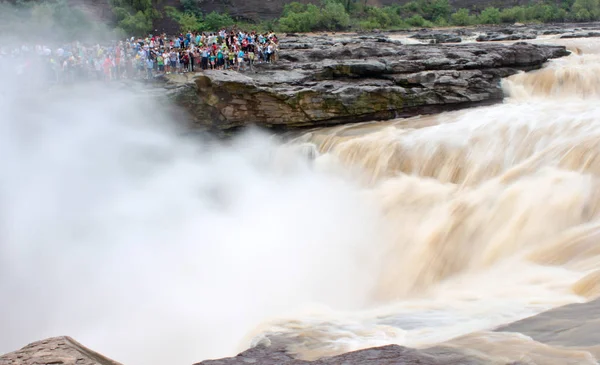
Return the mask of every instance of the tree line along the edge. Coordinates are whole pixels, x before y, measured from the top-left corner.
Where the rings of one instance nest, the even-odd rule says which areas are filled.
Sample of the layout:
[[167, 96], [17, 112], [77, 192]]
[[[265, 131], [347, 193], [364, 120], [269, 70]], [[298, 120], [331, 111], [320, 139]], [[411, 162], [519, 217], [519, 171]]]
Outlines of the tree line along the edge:
[[121, 36], [144, 35], [154, 31], [153, 24], [159, 17], [168, 17], [178, 24], [181, 31], [212, 31], [236, 25], [242, 28], [260, 31], [306, 32], [315, 31], [371, 30], [375, 29], [386, 30], [455, 25], [464, 26], [480, 24], [584, 22], [600, 20], [600, 0], [533, 0], [529, 4], [502, 8], [490, 7], [479, 9], [453, 8], [447, 0], [413, 0], [402, 5], [375, 7], [366, 5], [366, 0], [323, 0], [318, 4], [304, 4], [297, 2], [286, 3], [280, 18], [253, 23], [233, 18], [229, 14], [213, 12], [204, 15], [197, 0], [181, 0], [178, 8], [166, 6], [163, 13], [158, 11], [151, 0], [108, 0], [114, 16], [113, 24], [108, 25], [92, 21], [80, 9], [69, 5], [67, 0], [50, 0], [39, 2], [17, 0], [14, 4], [0, 3], [0, 30], [10, 30], [14, 34], [22, 34], [19, 27], [25, 26], [27, 19], [36, 25], [36, 29], [22, 29], [25, 33], [35, 35], [37, 29], [41, 33], [67, 37], [95, 36], [99, 34], [107, 34], [109, 30]]

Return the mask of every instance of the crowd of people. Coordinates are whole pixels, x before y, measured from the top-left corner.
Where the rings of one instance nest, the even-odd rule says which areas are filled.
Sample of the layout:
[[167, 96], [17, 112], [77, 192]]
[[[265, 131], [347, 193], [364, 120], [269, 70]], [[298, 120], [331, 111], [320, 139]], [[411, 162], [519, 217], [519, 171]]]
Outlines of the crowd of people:
[[198, 33], [188, 32], [171, 38], [164, 34], [159, 36], [151, 35], [145, 38], [132, 38], [103, 45], [87, 45], [76, 42], [53, 48], [39, 44], [32, 47], [24, 45], [13, 49], [0, 48], [0, 65], [4, 62], [17, 66], [17, 73], [22, 74], [35, 67], [43, 69], [51, 82], [66, 83], [78, 80], [93, 79], [108, 81], [129, 78], [144, 78], [148, 79], [161, 74], [195, 72], [206, 70], [229, 70], [242, 71], [253, 68], [254, 63], [270, 63], [276, 61], [278, 52], [278, 38], [272, 31], [266, 34], [222, 29], [215, 33]]

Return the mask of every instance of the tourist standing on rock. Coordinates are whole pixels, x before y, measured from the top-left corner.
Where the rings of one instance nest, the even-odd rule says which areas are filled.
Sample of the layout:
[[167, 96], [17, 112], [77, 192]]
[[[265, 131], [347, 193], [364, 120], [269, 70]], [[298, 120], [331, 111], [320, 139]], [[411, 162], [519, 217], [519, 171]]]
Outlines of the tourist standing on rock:
[[195, 62], [194, 52], [195, 51], [191, 50], [188, 52], [189, 60], [189, 70], [190, 72], [194, 72], [194, 60]]
[[171, 71], [170, 70], [170, 54], [169, 52], [165, 50], [162, 55], [163, 56], [165, 71], [168, 75]]
[[176, 49], [172, 49], [170, 53], [170, 64], [171, 72], [176, 73], [177, 71], [177, 58], [178, 60], [177, 52], [174, 50]]
[[[235, 29], [229, 30], [221, 29], [212, 33], [194, 33], [190, 31], [171, 38], [164, 35], [149, 35], [143, 38], [132, 37], [112, 43], [87, 45], [75, 42], [58, 46], [54, 50], [42, 45], [17, 47], [11, 55], [16, 58], [22, 58], [27, 67], [19, 65], [17, 72], [30, 74], [32, 69], [42, 69], [51, 74], [46, 78], [48, 83], [66, 83], [93, 80], [111, 81], [126, 78], [140, 78], [149, 79], [160, 73], [178, 73], [198, 71], [195, 66], [203, 70], [233, 70], [242, 71], [247, 69], [245, 61], [252, 71], [256, 63], [274, 62], [277, 49], [277, 40], [274, 34], [262, 34]], [[9, 59], [5, 54], [0, 59]]]
[[160, 53], [159, 53], [156, 58], [157, 62], [158, 71], [160, 72], [164, 72], [164, 58], [162, 54]]
[[245, 69], [241, 66], [243, 66], [244, 60], [245, 55], [243, 50], [241, 49], [238, 51], [237, 58], [238, 65], [237, 70], [239, 73], [240, 69], [241, 67], [243, 71]]
[[183, 66], [183, 72], [187, 72], [189, 67], [189, 60], [190, 62], [189, 54], [187, 51], [183, 51], [185, 52], [182, 52], [182, 56], [181, 58]]
[[208, 64], [209, 52], [207, 47], [204, 47], [202, 50], [202, 59], [201, 57], [202, 70], [207, 70], [208, 68]]
[[221, 70], [224, 68], [224, 59], [223, 50], [220, 48], [217, 53], [217, 67], [220, 71]]
[[250, 70], [253, 71], [253, 66], [255, 58], [254, 47], [252, 44], [248, 49], [248, 61]]
[[152, 79], [153, 77], [153, 71], [154, 63], [151, 57], [147, 57], [146, 61], [147, 75], [147, 79]]
[[110, 81], [111, 77], [111, 71], [112, 63], [110, 59], [110, 56], [107, 54], [103, 63], [104, 79], [106, 81]]

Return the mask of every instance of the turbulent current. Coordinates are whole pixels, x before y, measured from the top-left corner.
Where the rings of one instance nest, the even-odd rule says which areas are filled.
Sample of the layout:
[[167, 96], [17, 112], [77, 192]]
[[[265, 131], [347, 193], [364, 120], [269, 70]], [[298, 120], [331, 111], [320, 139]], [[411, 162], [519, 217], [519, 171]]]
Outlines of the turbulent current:
[[[542, 70], [514, 75], [502, 82], [507, 98], [503, 104], [435, 115], [314, 130], [284, 143], [256, 131], [227, 144], [183, 138], [165, 122], [173, 113], [120, 91], [86, 90], [48, 96], [4, 94], [0, 101], [0, 152], [4, 155], [0, 172], [0, 353], [44, 337], [65, 334], [127, 365], [185, 364], [211, 357], [229, 356], [261, 341], [282, 341], [300, 358], [311, 359], [389, 343], [421, 348], [440, 344], [470, 350], [496, 364], [525, 359], [537, 364], [595, 364], [599, 349], [549, 347], [520, 334], [489, 332], [499, 326], [567, 303], [586, 302], [600, 294], [600, 42], [586, 39], [566, 42], [573, 55], [552, 61]], [[560, 43], [557, 38], [539, 42]]]
[[334, 161], [355, 171], [369, 197], [381, 204], [388, 231], [377, 269], [377, 279], [369, 297], [375, 309], [359, 313], [320, 313], [305, 320], [281, 321], [273, 331], [293, 338], [291, 350], [308, 359], [389, 343], [421, 347], [446, 341], [453, 345], [478, 349], [487, 354], [496, 354], [489, 347], [497, 347], [498, 363], [520, 360], [530, 352], [540, 352], [539, 358], [529, 354], [527, 358], [540, 364], [576, 362], [595, 364], [595, 359], [580, 352], [550, 349], [527, 338], [494, 333], [470, 333], [486, 330], [562, 304], [585, 301], [600, 295], [600, 126], [600, 47], [596, 41], [567, 42], [574, 55], [551, 62], [541, 71], [519, 74], [504, 80], [503, 87], [508, 98], [502, 105], [380, 123], [349, 125], [308, 133], [294, 142], [317, 146], [316, 164], [328, 165]]

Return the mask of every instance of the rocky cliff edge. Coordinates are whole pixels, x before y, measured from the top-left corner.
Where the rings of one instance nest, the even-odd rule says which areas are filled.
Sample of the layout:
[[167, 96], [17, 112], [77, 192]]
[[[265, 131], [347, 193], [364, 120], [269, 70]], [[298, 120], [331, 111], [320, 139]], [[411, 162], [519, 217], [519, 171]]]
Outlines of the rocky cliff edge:
[[252, 125], [284, 130], [303, 127], [310, 127], [412, 116], [500, 102], [503, 98], [500, 82], [501, 78], [520, 72], [539, 68], [550, 59], [570, 54], [563, 46], [536, 45], [522, 42], [509, 45], [472, 43], [441, 45], [424, 44], [406, 45], [383, 36], [367, 36], [342, 38], [291, 36], [280, 40], [280, 59], [276, 64], [257, 64], [253, 71], [209, 71], [179, 75], [167, 75], [157, 79], [157, 86], [168, 89], [167, 95], [188, 111], [197, 127], [222, 131]]

